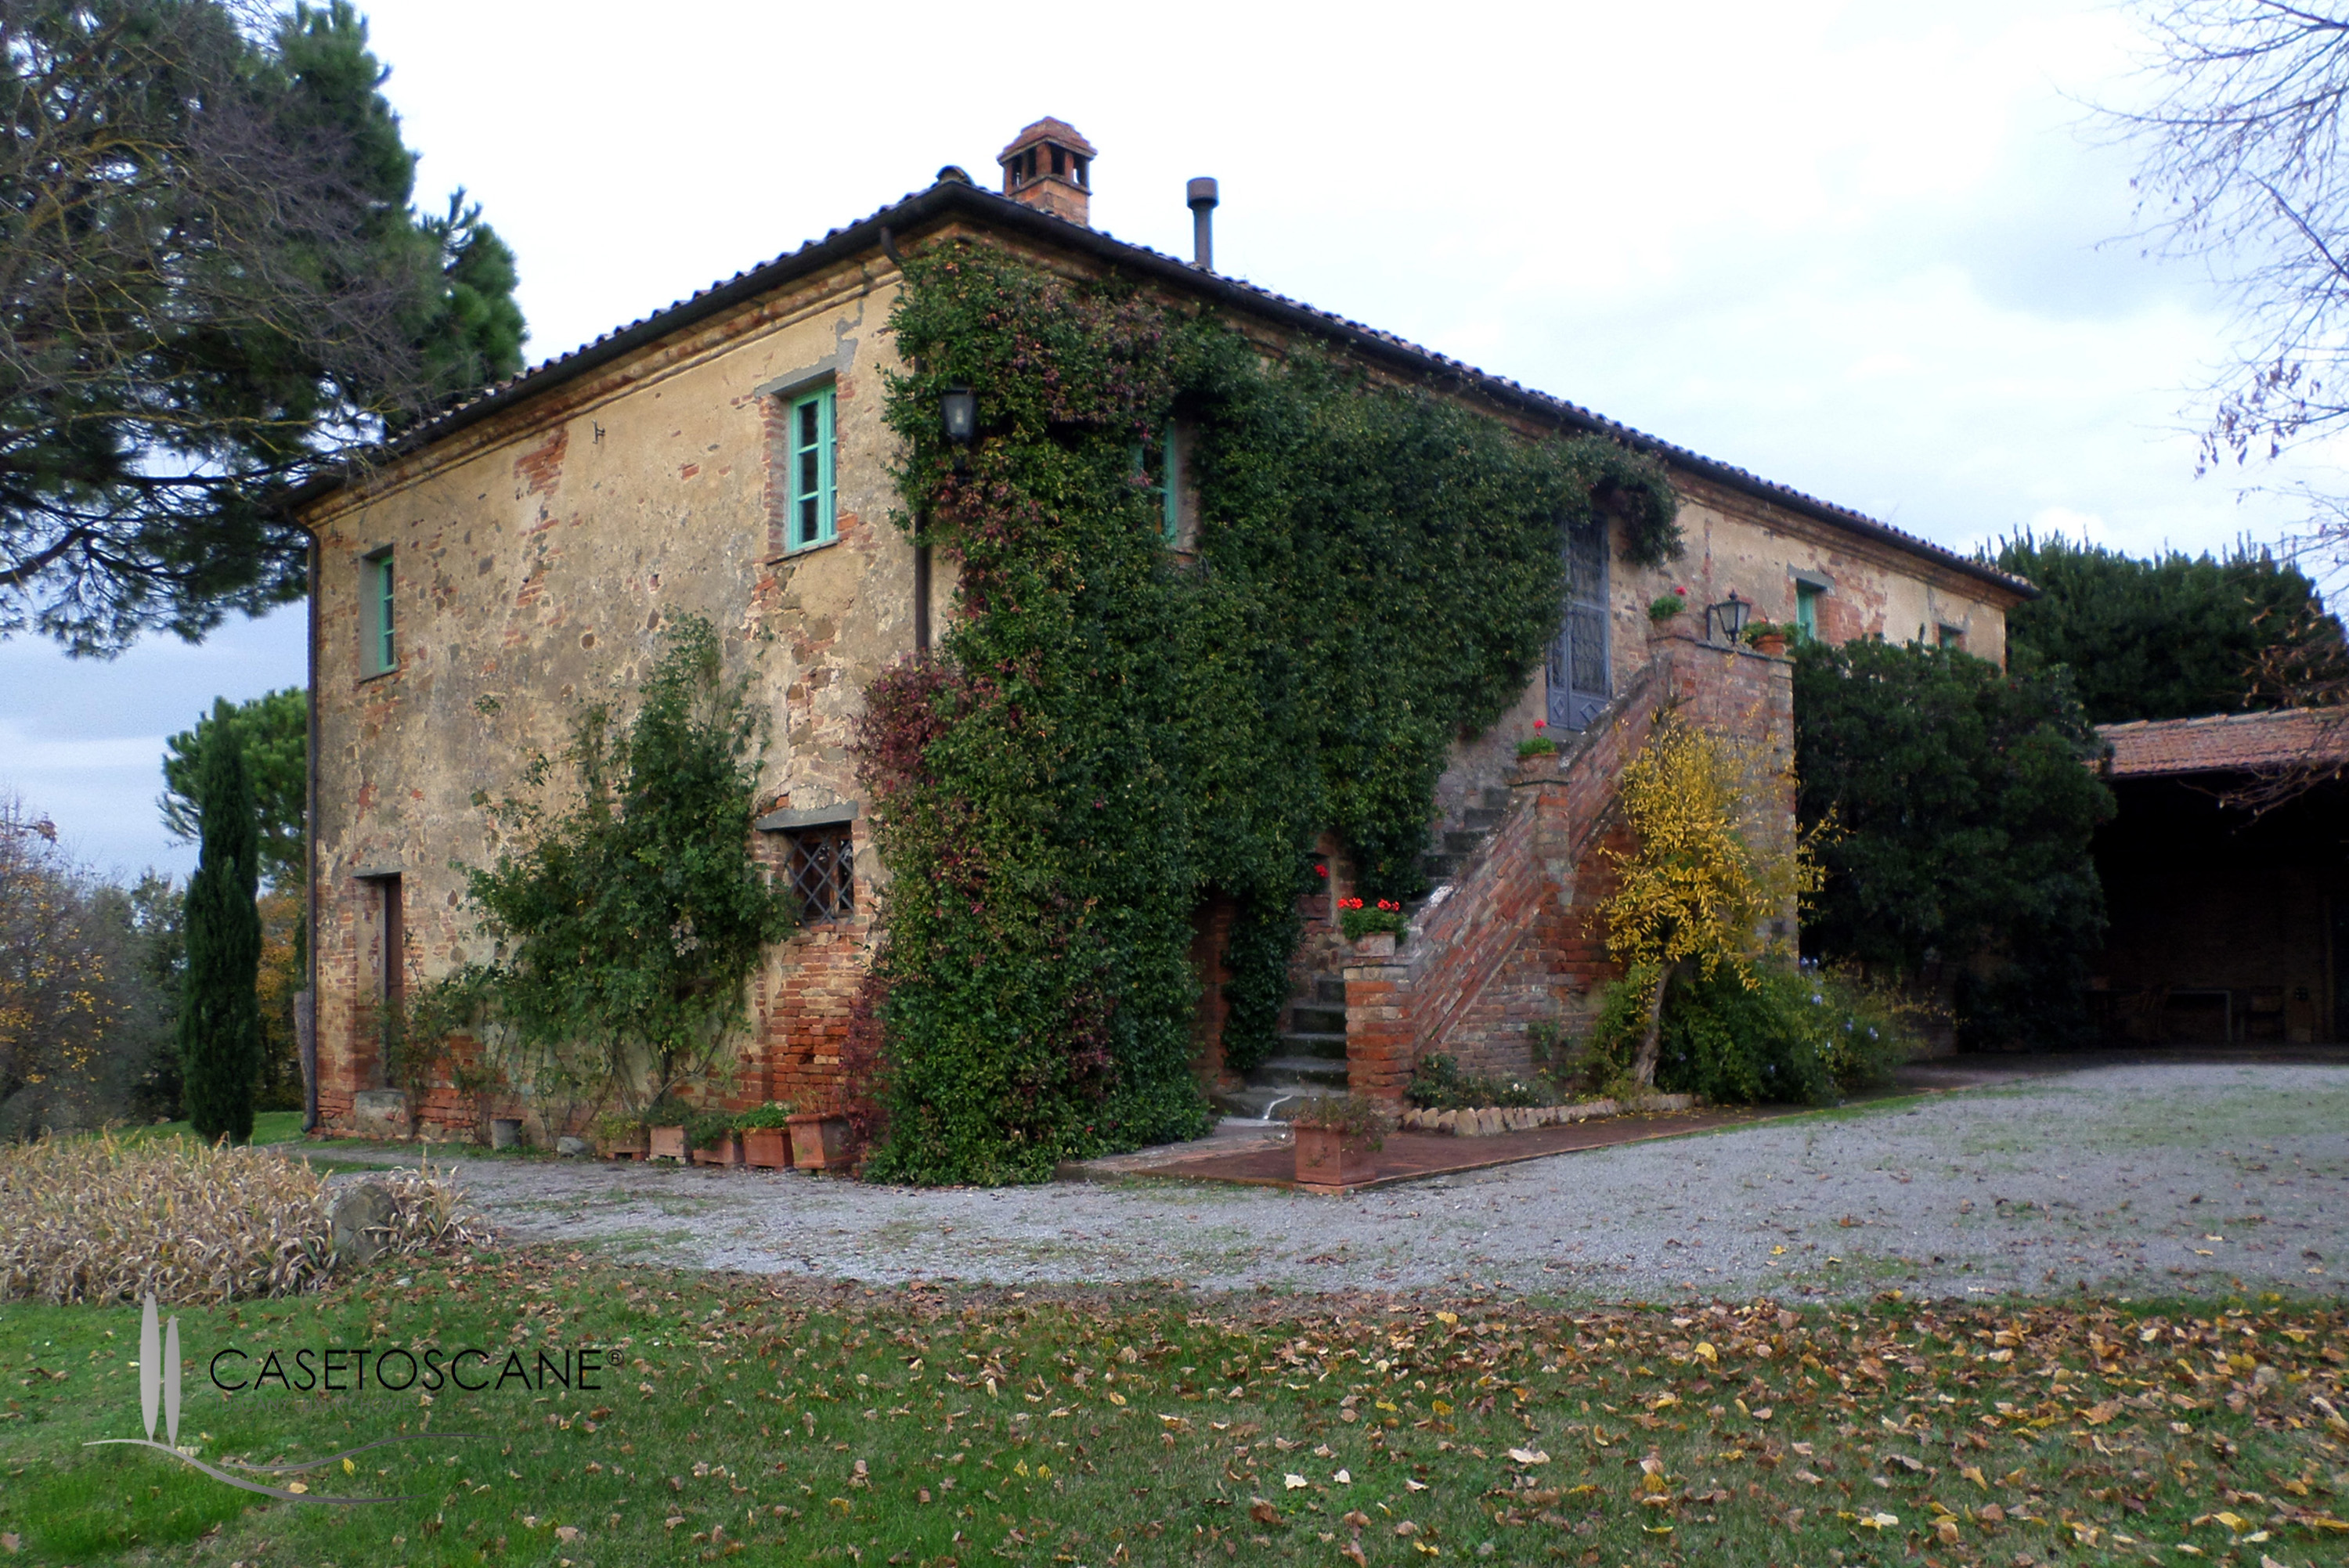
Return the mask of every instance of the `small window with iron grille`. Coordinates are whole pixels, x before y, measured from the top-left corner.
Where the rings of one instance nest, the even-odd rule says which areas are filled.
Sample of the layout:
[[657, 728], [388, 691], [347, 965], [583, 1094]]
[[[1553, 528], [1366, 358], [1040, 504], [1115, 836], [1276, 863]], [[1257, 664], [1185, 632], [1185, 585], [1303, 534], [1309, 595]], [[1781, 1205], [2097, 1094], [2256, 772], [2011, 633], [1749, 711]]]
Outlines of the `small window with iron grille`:
[[785, 875], [802, 921], [817, 922], [845, 918], [854, 913], [854, 846], [851, 824], [844, 822], [786, 830]]

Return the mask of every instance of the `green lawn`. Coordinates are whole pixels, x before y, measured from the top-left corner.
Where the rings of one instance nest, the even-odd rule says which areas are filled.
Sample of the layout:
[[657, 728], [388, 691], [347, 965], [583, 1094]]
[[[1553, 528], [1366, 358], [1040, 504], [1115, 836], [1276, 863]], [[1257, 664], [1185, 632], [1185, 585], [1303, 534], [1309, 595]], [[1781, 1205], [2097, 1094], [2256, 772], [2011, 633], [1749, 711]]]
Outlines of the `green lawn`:
[[[302, 1130], [303, 1112], [294, 1111], [256, 1111], [251, 1142], [256, 1146], [300, 1142], [305, 1138]], [[127, 1140], [135, 1140], [194, 1135], [189, 1121], [179, 1120], [122, 1130], [119, 1136]]]
[[[209, 1460], [309, 1459], [388, 1436], [429, 1433], [303, 1477], [314, 1494], [415, 1497], [352, 1507], [260, 1501], [140, 1449], [79, 1445], [140, 1432], [135, 1308], [0, 1307], [0, 1532], [32, 1563], [181, 1563], [208, 1532], [207, 1563], [645, 1565], [722, 1560], [906, 1564], [1492, 1561], [1511, 1563], [2339, 1563], [2348, 1546], [2349, 1426], [2336, 1421], [2349, 1330], [2331, 1303], [1985, 1304], [1920, 1310], [1887, 1294], [1865, 1308], [1612, 1311], [1496, 1301], [859, 1289], [609, 1268], [576, 1253], [522, 1253], [448, 1265], [377, 1270], [317, 1297], [180, 1313], [188, 1392], [180, 1437]], [[232, 1344], [253, 1357], [335, 1346], [519, 1352], [520, 1365], [593, 1346], [617, 1363], [597, 1390], [219, 1392], [206, 1377], [213, 1356]]]

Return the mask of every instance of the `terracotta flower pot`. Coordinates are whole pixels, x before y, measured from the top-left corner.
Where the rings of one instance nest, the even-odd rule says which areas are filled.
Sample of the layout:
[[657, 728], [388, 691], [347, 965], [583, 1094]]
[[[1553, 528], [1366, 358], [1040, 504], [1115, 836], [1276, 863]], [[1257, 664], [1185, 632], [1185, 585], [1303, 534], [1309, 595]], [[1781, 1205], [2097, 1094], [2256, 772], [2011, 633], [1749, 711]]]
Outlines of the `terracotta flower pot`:
[[598, 1139], [599, 1150], [605, 1159], [643, 1161], [649, 1155], [649, 1140], [645, 1130], [639, 1128], [631, 1136]]
[[746, 1163], [754, 1169], [789, 1169], [792, 1163], [791, 1140], [787, 1128], [754, 1128], [746, 1130], [740, 1134]]
[[680, 1124], [672, 1126], [656, 1126], [649, 1129], [649, 1159], [673, 1159], [682, 1163], [688, 1160], [685, 1127]]
[[1370, 1181], [1375, 1174], [1374, 1151], [1368, 1139], [1346, 1135], [1335, 1129], [1299, 1126], [1294, 1129], [1295, 1177], [1299, 1185], [1312, 1191], [1332, 1192]]
[[789, 1124], [793, 1163], [797, 1168], [814, 1170], [835, 1168], [843, 1163], [848, 1134], [847, 1118], [837, 1114], [809, 1112], [792, 1115]]
[[1765, 634], [1755, 638], [1753, 645], [1756, 651], [1769, 656], [1784, 656], [1786, 651], [1788, 640], [1781, 634]]
[[740, 1135], [730, 1132], [714, 1146], [697, 1148], [692, 1150], [692, 1161], [698, 1164], [722, 1167], [732, 1167], [743, 1163], [743, 1149]]

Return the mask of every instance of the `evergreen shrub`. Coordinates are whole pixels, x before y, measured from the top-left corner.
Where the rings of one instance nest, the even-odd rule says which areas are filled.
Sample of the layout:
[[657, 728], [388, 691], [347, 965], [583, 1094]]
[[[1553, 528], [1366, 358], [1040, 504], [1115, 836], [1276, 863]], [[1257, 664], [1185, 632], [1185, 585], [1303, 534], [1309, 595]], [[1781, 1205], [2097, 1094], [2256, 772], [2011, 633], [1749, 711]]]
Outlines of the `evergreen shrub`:
[[[186, 1108], [193, 1130], [207, 1141], [245, 1142], [251, 1138], [257, 1080], [262, 1064], [262, 1038], [257, 988], [263, 934], [256, 903], [260, 841], [257, 811], [242, 746], [231, 744], [204, 747], [199, 770], [200, 851], [198, 867], [189, 883], [184, 917], [186, 960], [178, 1024]], [[225, 729], [232, 721], [225, 700], [216, 703], [214, 718]]]
[[[1879, 1079], [1917, 1046], [1913, 1012], [1890, 988], [1869, 984], [1853, 974], [1765, 963], [1751, 965], [1743, 976], [1727, 965], [1708, 973], [1692, 966], [1674, 975], [1665, 1003], [1654, 1087], [1665, 1092], [1696, 1094], [1719, 1103], [1825, 1103]], [[1627, 1078], [1643, 1028], [1653, 973], [1634, 972], [1609, 986], [1590, 1043], [1599, 1071]]]

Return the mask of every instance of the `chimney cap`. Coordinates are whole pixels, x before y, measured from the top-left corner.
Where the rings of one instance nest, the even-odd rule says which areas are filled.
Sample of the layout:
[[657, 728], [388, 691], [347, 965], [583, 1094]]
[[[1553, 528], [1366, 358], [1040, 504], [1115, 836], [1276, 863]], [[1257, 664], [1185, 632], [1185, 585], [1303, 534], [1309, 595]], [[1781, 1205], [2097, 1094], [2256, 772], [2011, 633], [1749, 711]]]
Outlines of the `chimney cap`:
[[958, 165], [948, 163], [939, 168], [934, 178], [936, 182], [955, 181], [966, 184], [973, 183], [970, 175]]
[[1049, 115], [1032, 123], [1021, 130], [998, 155], [998, 162], [1005, 162], [1035, 143], [1052, 142], [1089, 159], [1097, 156], [1097, 150], [1069, 124]]
[[1195, 211], [1204, 207], [1212, 208], [1219, 203], [1217, 181], [1212, 177], [1198, 177], [1188, 180], [1186, 187], [1186, 204]]

